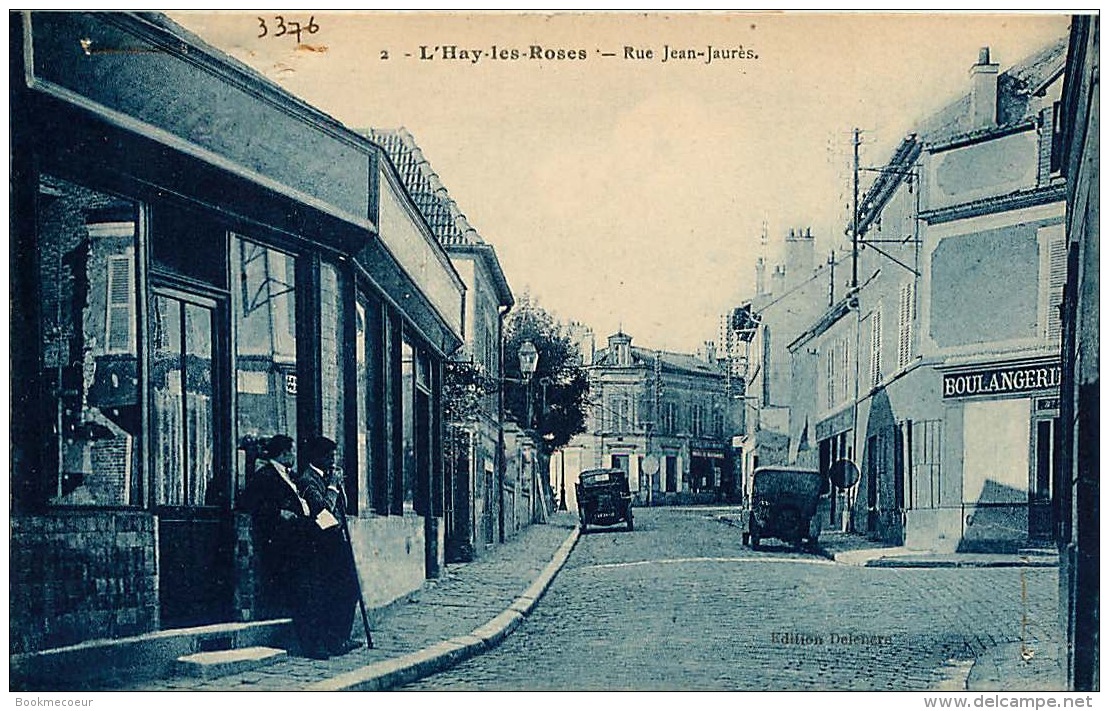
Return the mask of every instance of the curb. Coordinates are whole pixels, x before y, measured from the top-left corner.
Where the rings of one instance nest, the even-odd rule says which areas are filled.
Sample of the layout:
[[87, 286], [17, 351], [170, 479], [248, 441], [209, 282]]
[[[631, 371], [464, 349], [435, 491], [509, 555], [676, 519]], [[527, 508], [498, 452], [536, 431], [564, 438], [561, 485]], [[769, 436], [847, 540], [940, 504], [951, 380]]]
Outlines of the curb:
[[445, 670], [459, 663], [496, 647], [521, 624], [524, 618], [532, 611], [566, 562], [580, 536], [580, 527], [575, 526], [540, 574], [525, 591], [514, 600], [508, 608], [468, 634], [451, 638], [397, 658], [377, 662], [309, 685], [305, 691], [371, 691], [388, 690]]
[[1048, 568], [1059, 567], [1056, 561], [1009, 560], [987, 561], [931, 560], [898, 560], [894, 557], [884, 557], [865, 562], [864, 567], [879, 568], [910, 568], [925, 569], [948, 568], [1010, 568], [1014, 567], [1031, 568]]
[[1009, 568], [1014, 567], [1037, 568], [1047, 568], [1058, 567], [1057, 559], [1047, 556], [1004, 559], [989, 560], [975, 559], [961, 560], [953, 558], [909, 558], [902, 555], [883, 555], [882, 552], [891, 549], [863, 549], [833, 553], [821, 546], [816, 552], [823, 557], [840, 564], [856, 567], [881, 568], [925, 569], [956, 568], [960, 569], [979, 568]]

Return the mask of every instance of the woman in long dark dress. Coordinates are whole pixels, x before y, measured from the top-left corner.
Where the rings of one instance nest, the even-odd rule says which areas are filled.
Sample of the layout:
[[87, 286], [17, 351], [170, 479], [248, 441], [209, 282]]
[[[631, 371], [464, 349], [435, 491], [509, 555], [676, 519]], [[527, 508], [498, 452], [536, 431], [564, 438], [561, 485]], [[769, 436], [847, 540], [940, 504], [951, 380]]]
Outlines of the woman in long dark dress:
[[263, 451], [264, 462], [253, 474], [243, 495], [243, 508], [252, 514], [254, 538], [258, 559], [258, 572], [261, 616], [269, 618], [295, 616], [301, 605], [303, 578], [303, 542], [309, 523], [309, 507], [301, 497], [294, 480], [294, 442], [286, 435], [275, 435], [267, 443]]
[[310, 522], [305, 540], [307, 560], [305, 571], [308, 576], [306, 586], [307, 623], [301, 638], [306, 654], [315, 657], [338, 656], [358, 647], [360, 643], [350, 639], [359, 589], [354, 571], [349, 544], [344, 537], [344, 529], [341, 522], [345, 515], [342, 476], [334, 461], [336, 443], [325, 437], [316, 437], [306, 445], [304, 453], [307, 464], [302, 470], [299, 485], [301, 495], [308, 505]]

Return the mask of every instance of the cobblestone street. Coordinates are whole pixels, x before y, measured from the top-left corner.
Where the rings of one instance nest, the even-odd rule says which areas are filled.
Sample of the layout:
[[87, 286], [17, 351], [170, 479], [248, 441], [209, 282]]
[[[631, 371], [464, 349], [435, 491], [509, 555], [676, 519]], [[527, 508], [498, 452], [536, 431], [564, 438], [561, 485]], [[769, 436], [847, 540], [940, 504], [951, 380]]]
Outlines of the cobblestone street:
[[837, 564], [812, 554], [769, 545], [756, 553], [741, 545], [741, 530], [719, 522], [711, 509], [637, 509], [635, 532], [604, 531], [585, 534], [539, 606], [499, 648], [406, 688], [432, 690], [686, 689], [783, 690], [829, 689], [902, 690], [961, 688], [974, 659], [1003, 645], [1024, 640], [1031, 653], [1052, 642], [1059, 576], [1055, 568], [868, 568]]

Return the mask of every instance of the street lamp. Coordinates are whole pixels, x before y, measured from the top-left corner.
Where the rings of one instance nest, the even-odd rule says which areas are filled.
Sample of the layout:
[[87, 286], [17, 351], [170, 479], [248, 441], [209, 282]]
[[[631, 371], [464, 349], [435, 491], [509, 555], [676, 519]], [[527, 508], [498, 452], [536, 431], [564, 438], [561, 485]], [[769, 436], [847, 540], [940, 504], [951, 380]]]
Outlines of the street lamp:
[[533, 424], [531, 379], [535, 372], [538, 364], [539, 356], [538, 352], [534, 344], [530, 341], [524, 341], [520, 346], [518, 354], [520, 370], [524, 380], [527, 382], [527, 392], [526, 396], [527, 408], [527, 418], [526, 427], [531, 428]]

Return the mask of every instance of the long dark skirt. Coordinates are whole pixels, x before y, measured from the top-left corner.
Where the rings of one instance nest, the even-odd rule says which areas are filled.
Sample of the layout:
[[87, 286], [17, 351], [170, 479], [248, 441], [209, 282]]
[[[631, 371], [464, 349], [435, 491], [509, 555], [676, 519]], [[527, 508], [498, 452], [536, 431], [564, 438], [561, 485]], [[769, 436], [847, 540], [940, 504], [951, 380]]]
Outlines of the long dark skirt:
[[358, 584], [355, 576], [349, 547], [338, 526], [326, 531], [317, 531], [310, 536], [306, 552], [300, 611], [294, 618], [303, 651], [307, 654], [337, 653], [350, 639], [358, 593]]

